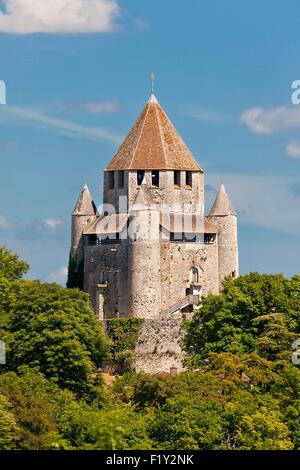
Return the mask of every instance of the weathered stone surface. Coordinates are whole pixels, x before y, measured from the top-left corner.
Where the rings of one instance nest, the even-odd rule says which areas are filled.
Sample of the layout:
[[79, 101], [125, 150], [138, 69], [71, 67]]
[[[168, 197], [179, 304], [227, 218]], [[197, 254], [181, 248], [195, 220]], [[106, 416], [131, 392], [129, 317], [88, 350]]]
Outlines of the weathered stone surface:
[[182, 348], [182, 343], [184, 336], [184, 331], [182, 327], [183, 314], [173, 314], [153, 319], [149, 319], [145, 320], [141, 328], [135, 349], [135, 361], [134, 365], [136, 372], [144, 372], [154, 374], [162, 372], [169, 373], [171, 368], [176, 368], [178, 372], [184, 371], [184, 360], [185, 354]]

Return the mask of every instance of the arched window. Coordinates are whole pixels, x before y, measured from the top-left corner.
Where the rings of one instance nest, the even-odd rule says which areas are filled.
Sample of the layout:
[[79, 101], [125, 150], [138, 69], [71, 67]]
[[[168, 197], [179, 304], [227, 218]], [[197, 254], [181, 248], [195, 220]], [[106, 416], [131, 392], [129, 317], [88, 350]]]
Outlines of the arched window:
[[190, 270], [190, 280], [192, 284], [198, 284], [199, 280], [199, 276], [198, 269], [194, 267], [193, 266]]

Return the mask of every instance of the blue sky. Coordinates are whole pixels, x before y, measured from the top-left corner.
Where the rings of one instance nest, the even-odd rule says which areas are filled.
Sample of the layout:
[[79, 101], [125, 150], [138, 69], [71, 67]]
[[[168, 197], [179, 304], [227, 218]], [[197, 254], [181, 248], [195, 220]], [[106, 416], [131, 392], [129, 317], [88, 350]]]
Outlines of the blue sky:
[[63, 282], [68, 258], [70, 231], [70, 215], [83, 183], [88, 184], [97, 203], [101, 202], [102, 170], [111, 159], [117, 147], [130, 128], [149, 96], [151, 71], [156, 73], [156, 96], [204, 169], [208, 186], [206, 196], [208, 209], [222, 178], [239, 214], [240, 271], [283, 272], [290, 275], [300, 272], [300, 105], [291, 104], [292, 82], [300, 78], [299, 59], [299, 25], [300, 5], [298, 0], [268, 1], [212, 0], [208, 2], [193, 0], [186, 2], [171, 0], [142, 2], [138, 0], [73, 0], [74, 12], [65, 8], [66, 0], [43, 0], [37, 12], [34, 0], [15, 0], [13, 8], [9, 0], [0, 0], [0, 79], [7, 83], [7, 104], [0, 107], [0, 243], [16, 251], [32, 265], [28, 277]]

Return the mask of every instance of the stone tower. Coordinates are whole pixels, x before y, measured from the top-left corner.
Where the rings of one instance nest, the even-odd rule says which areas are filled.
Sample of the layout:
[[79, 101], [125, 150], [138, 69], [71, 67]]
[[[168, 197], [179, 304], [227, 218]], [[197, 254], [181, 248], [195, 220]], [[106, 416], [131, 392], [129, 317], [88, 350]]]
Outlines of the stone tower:
[[97, 215], [97, 209], [92, 198], [89, 190], [87, 185], [85, 184], [80, 194], [72, 214], [71, 242], [71, 249], [70, 253], [72, 258], [77, 260], [77, 264], [83, 261], [84, 252], [83, 241], [83, 232], [84, 228], [91, 219]]
[[225, 188], [224, 184], [222, 184], [209, 214], [209, 220], [219, 228], [218, 243], [218, 256], [219, 278], [219, 284], [221, 285], [225, 276], [230, 275], [233, 277], [237, 277], [239, 273], [238, 254], [237, 225], [237, 215], [232, 205]]
[[209, 216], [204, 216], [204, 172], [152, 93], [150, 98], [120, 147], [104, 171], [103, 212], [98, 214], [87, 185], [82, 190], [72, 216], [72, 235], [71, 256], [84, 264], [83, 271], [84, 290], [90, 294], [92, 305], [99, 319], [134, 316], [157, 322], [157, 332], [162, 318], [192, 312], [195, 305], [199, 304], [202, 296], [219, 291], [225, 275], [238, 276], [237, 216], [222, 185]]
[[160, 221], [159, 210], [153, 199], [144, 179], [138, 192], [134, 202], [130, 207], [129, 218], [129, 268], [130, 290], [130, 299], [129, 310], [130, 316], [145, 318], [152, 318], [158, 315], [160, 311], [161, 300], [160, 289], [160, 256], [159, 225]]

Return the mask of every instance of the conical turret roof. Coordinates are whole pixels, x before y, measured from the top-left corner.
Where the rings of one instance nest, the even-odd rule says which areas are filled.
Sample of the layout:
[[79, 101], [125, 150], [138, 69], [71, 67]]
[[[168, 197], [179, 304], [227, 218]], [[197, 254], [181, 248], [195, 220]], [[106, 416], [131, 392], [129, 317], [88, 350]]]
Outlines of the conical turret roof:
[[97, 209], [92, 198], [91, 194], [87, 185], [85, 184], [80, 194], [74, 209], [72, 215], [79, 215], [92, 216], [97, 214]]
[[219, 191], [213, 205], [209, 215], [212, 216], [220, 216], [233, 215], [237, 215], [235, 210], [232, 205], [228, 195], [225, 188], [224, 184], [221, 184]]
[[135, 199], [130, 209], [134, 211], [137, 210], [149, 209], [154, 207], [155, 203], [151, 195], [151, 193], [149, 189], [146, 184], [145, 179], [143, 179], [143, 181], [138, 191]]
[[107, 171], [120, 170], [137, 170], [141, 169], [146, 170], [176, 170], [203, 171], [159, 104], [154, 94], [152, 93], [148, 102], [119, 149], [106, 169]]

